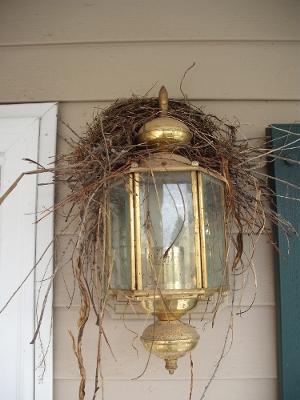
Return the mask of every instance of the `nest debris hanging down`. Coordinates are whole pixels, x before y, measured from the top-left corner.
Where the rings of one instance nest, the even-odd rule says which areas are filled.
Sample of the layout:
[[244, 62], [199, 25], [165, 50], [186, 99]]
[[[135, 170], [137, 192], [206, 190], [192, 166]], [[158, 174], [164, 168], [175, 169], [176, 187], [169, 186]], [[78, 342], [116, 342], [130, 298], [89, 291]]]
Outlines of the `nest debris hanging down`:
[[[68, 205], [73, 211], [78, 210], [77, 216], [80, 220], [80, 230], [76, 246], [80, 255], [73, 272], [80, 290], [81, 300], [80, 318], [78, 322], [79, 332], [76, 340], [72, 335], [73, 345], [81, 373], [80, 399], [84, 399], [85, 385], [85, 373], [81, 349], [82, 334], [92, 308], [96, 314], [99, 327], [99, 336], [102, 336], [102, 321], [108, 297], [109, 282], [111, 274], [106, 263], [106, 233], [107, 196], [109, 184], [113, 179], [121, 179], [130, 168], [132, 162], [138, 162], [157, 150], [136, 143], [136, 135], [143, 124], [159, 116], [160, 110], [157, 98], [133, 98], [118, 101], [94, 117], [85, 134], [74, 142], [72, 152], [57, 159], [56, 180], [66, 180], [71, 192], [56, 208]], [[226, 123], [214, 115], [206, 114], [199, 108], [186, 102], [170, 99], [169, 104], [168, 116], [174, 117], [187, 125], [193, 136], [192, 142], [188, 144], [173, 145], [171, 151], [192, 161], [197, 161], [199, 165], [222, 174], [226, 180], [226, 199], [227, 212], [235, 233], [229, 229], [230, 239], [234, 255], [231, 267], [233, 270], [240, 268], [243, 251], [243, 233], [254, 234], [269, 233], [266, 227], [266, 220], [282, 227], [287, 231], [291, 229], [289, 223], [278, 216], [272, 206], [272, 192], [268, 185], [268, 174], [256, 172], [265, 164], [266, 144], [261, 148], [250, 145], [246, 140], [237, 141], [237, 127]], [[99, 387], [96, 373], [95, 394]], [[98, 347], [98, 357], [101, 351]]]
[[[61, 155], [57, 160], [54, 171], [56, 181], [62, 181], [68, 185], [69, 193], [65, 198], [54, 206], [54, 211], [66, 207], [70, 210], [66, 218], [66, 224], [75, 219], [79, 222], [79, 230], [73, 253], [76, 260], [72, 263], [74, 276], [80, 292], [81, 302], [78, 324], [78, 333], [76, 338], [70, 333], [81, 376], [79, 395], [80, 400], [85, 398], [86, 375], [82, 351], [82, 338], [85, 326], [93, 309], [97, 318], [99, 333], [95, 379], [94, 398], [101, 385], [99, 381], [101, 366], [101, 344], [102, 336], [107, 342], [102, 325], [108, 298], [111, 272], [106, 261], [106, 227], [109, 185], [112, 180], [123, 178], [125, 172], [129, 171], [132, 163], [141, 161], [157, 150], [141, 144], [136, 144], [136, 135], [143, 124], [159, 116], [160, 110], [157, 98], [132, 97], [124, 100], [119, 100], [106, 109], [98, 113], [87, 127], [85, 134], [79, 137], [74, 131], [77, 140], [71, 141], [72, 149], [70, 153]], [[243, 254], [243, 233], [253, 234], [270, 233], [266, 227], [266, 220], [288, 231], [292, 229], [289, 223], [276, 214], [272, 206], [272, 191], [268, 185], [268, 175], [260, 170], [265, 165], [268, 152], [266, 140], [261, 147], [252, 146], [247, 140], [237, 140], [237, 127], [227, 123], [213, 115], [204, 113], [201, 109], [184, 101], [180, 101], [169, 99], [168, 116], [176, 118], [186, 124], [192, 134], [192, 143], [182, 144], [169, 149], [174, 153], [185, 157], [212, 171], [216, 171], [223, 175], [227, 183], [225, 197], [226, 205], [230, 223], [235, 229], [228, 229], [234, 255], [231, 264], [232, 271], [242, 267], [241, 258]]]
[[[107, 267], [106, 256], [106, 236], [107, 196], [109, 184], [114, 179], [121, 179], [130, 168], [132, 162], [139, 162], [157, 150], [136, 143], [136, 135], [143, 124], [159, 116], [160, 110], [157, 98], [144, 98], [134, 97], [124, 100], [119, 100], [109, 107], [96, 115], [83, 136], [77, 138], [70, 153], [59, 158], [56, 170], [56, 180], [66, 180], [71, 192], [56, 208], [67, 205], [73, 210], [78, 210], [77, 216], [80, 220], [80, 230], [76, 246], [80, 255], [73, 272], [81, 293], [81, 306], [77, 340], [72, 336], [74, 349], [81, 373], [80, 399], [84, 399], [85, 385], [85, 372], [81, 350], [81, 341], [84, 328], [93, 307], [96, 314], [99, 327], [99, 336], [103, 334], [102, 321], [108, 297], [109, 283], [111, 272]], [[273, 194], [268, 185], [268, 175], [257, 171], [265, 164], [265, 156], [268, 152], [265, 142], [261, 148], [252, 146], [245, 140], [237, 141], [237, 127], [227, 123], [213, 115], [204, 113], [201, 109], [184, 101], [171, 100], [169, 102], [168, 116], [174, 117], [187, 125], [193, 136], [192, 142], [188, 144], [181, 144], [169, 150], [174, 153], [198, 162], [200, 166], [221, 173], [227, 181], [225, 200], [231, 226], [235, 227], [234, 232], [229, 228], [229, 233], [234, 255], [231, 267], [234, 271], [242, 265], [241, 259], [243, 254], [243, 233], [254, 234], [269, 233], [266, 227], [267, 220], [288, 230], [292, 229], [287, 221], [283, 220], [277, 215], [272, 206], [272, 198]], [[95, 394], [99, 388], [98, 377], [96, 373]], [[97, 360], [101, 350], [99, 345]]]

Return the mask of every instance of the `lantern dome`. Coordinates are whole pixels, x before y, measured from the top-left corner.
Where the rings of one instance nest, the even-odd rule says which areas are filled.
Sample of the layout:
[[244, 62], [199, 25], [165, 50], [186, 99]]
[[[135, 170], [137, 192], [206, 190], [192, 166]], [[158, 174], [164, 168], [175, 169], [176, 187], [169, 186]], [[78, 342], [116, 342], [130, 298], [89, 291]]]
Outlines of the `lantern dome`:
[[160, 91], [159, 96], [159, 102], [161, 110], [160, 112], [160, 116], [144, 124], [140, 129], [137, 136], [137, 142], [157, 146], [158, 148], [162, 148], [167, 145], [191, 143], [192, 135], [187, 125], [177, 119], [167, 116], [168, 110], [168, 94], [166, 88], [163, 86]]

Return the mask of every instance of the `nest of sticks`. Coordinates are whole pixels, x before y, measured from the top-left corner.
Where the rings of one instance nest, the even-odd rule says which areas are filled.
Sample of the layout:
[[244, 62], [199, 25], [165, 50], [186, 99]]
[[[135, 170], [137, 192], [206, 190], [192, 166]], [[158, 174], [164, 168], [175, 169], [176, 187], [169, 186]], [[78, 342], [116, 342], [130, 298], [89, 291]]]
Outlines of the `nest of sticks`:
[[[83, 136], [78, 136], [71, 142], [72, 150], [69, 154], [63, 155], [57, 160], [56, 179], [66, 182], [70, 190], [70, 194], [54, 207], [59, 208], [68, 204], [73, 213], [69, 214], [74, 216], [74, 208], [78, 211], [76, 216], [80, 218], [81, 244], [87, 243], [86, 256], [90, 257], [95, 252], [91, 250], [91, 246], [96, 246], [98, 251], [105, 253], [99, 241], [103, 240], [106, 212], [107, 192], [111, 181], [122, 177], [130, 169], [132, 162], [138, 163], [158, 150], [135, 142], [139, 130], [145, 123], [159, 116], [160, 110], [157, 98], [145, 98], [133, 97], [129, 99], [115, 101], [113, 105], [95, 115], [92, 122], [87, 125], [87, 129]], [[261, 146], [252, 146], [248, 140], [237, 140], [238, 126], [227, 123], [213, 115], [204, 113], [203, 110], [185, 101], [171, 100], [169, 102], [168, 116], [178, 119], [188, 126], [193, 136], [191, 144], [170, 145], [171, 152], [185, 157], [191, 161], [196, 161], [203, 167], [222, 174], [226, 181], [226, 205], [231, 224], [235, 224], [236, 239], [235, 239], [237, 255], [239, 260], [243, 248], [242, 237], [243, 233], [256, 235], [260, 233], [269, 232], [266, 227], [266, 220], [287, 230], [291, 229], [290, 225], [276, 214], [272, 205], [273, 194], [268, 182], [268, 174], [261, 171], [266, 164], [266, 155], [268, 151], [266, 140], [261, 140]]]
[[[82, 338], [85, 326], [93, 310], [96, 314], [99, 333], [95, 379], [94, 399], [101, 385], [100, 379], [101, 359], [100, 355], [102, 336], [106, 339], [102, 325], [105, 309], [108, 301], [111, 272], [106, 261], [106, 229], [109, 185], [115, 179], [124, 177], [124, 173], [128, 172], [132, 163], [142, 161], [157, 150], [136, 142], [136, 137], [139, 130], [145, 123], [159, 116], [160, 108], [157, 98], [134, 97], [127, 99], [119, 100], [106, 109], [97, 113], [82, 136], [73, 131], [75, 137], [68, 143], [73, 147], [70, 152], [59, 157], [53, 170], [56, 181], [61, 181], [68, 185], [69, 193], [64, 199], [55, 205], [54, 211], [67, 207], [66, 225], [75, 219], [78, 223], [78, 234], [74, 249], [73, 273], [80, 292], [81, 302], [78, 324], [79, 329], [76, 337], [71, 334], [81, 376], [79, 399], [85, 399], [85, 370], [82, 351]], [[227, 182], [225, 196], [229, 228], [229, 237], [232, 247], [233, 256], [230, 267], [233, 272], [244, 268], [242, 257], [244, 250], [243, 241], [244, 233], [256, 236], [266, 232], [272, 241], [271, 233], [266, 224], [267, 220], [289, 232], [292, 228], [289, 223], [276, 214], [273, 205], [273, 193], [268, 184], [268, 174], [262, 168], [267, 164], [266, 156], [270, 153], [265, 139], [260, 146], [251, 145], [250, 141], [237, 139], [237, 126], [222, 120], [185, 101], [169, 99], [168, 116], [176, 118], [186, 124], [192, 134], [192, 142], [188, 144], [172, 145], [171, 151], [192, 161], [196, 161], [203, 167], [221, 174]], [[42, 173], [51, 170], [38, 166], [37, 172]]]

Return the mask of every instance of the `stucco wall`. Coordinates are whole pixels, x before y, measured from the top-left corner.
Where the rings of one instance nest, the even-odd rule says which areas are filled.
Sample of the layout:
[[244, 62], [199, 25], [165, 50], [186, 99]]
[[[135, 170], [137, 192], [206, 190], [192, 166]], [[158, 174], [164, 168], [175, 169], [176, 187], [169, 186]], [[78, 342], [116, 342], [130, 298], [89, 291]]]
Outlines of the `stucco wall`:
[[[267, 125], [276, 122], [294, 122], [300, 119], [300, 76], [299, 72], [300, 4], [297, 0], [273, 0], [185, 1], [129, 1], [63, 0], [57, 1], [11, 0], [0, 2], [0, 103], [59, 101], [59, 117], [80, 134], [96, 109], [119, 97], [146, 93], [156, 81], [167, 86], [171, 96], [180, 97], [179, 83], [185, 69], [195, 61], [196, 66], [187, 77], [184, 88], [191, 100], [215, 114], [240, 121], [242, 136], [250, 138], [262, 136]], [[275, 304], [272, 248], [264, 236], [259, 242], [255, 256], [258, 279], [258, 291], [255, 303], [251, 310], [241, 318], [235, 318], [234, 335], [232, 349], [222, 364], [206, 398], [274, 400], [277, 392]], [[125, 321], [113, 319], [108, 315], [106, 319], [106, 333], [117, 359], [113, 359], [105, 345], [103, 364], [105, 380], [105, 398], [111, 400], [121, 396], [127, 399], [187, 399], [189, 392], [189, 357], [180, 361], [179, 371], [169, 378], [160, 361], [153, 358], [146, 372], [141, 379], [132, 381], [143, 369], [147, 356], [137, 340], [133, 343], [139, 348], [138, 358], [132, 344], [134, 336], [126, 327], [141, 333], [146, 322], [142, 320]], [[55, 286], [54, 307], [54, 384], [55, 400], [75, 399], [78, 385], [78, 371], [67, 330], [74, 330], [78, 307], [76, 297], [70, 311], [66, 308], [68, 300], [62, 279], [58, 279]], [[197, 349], [193, 352], [194, 372], [194, 398], [198, 399], [210, 376], [221, 351], [228, 322], [228, 308], [221, 312], [214, 328], [195, 320], [201, 336]], [[87, 329], [84, 346], [88, 369], [88, 384], [92, 386], [96, 333], [92, 323]], [[64, 257], [63, 250], [77, 227], [71, 226], [62, 235], [63, 215], [57, 214], [56, 231], [59, 241], [57, 249], [60, 258]], [[71, 134], [63, 124], [59, 122], [58, 155], [69, 147], [63, 139]], [[253, 282], [250, 277], [250, 283], [242, 301], [243, 306], [250, 304], [253, 291]], [[64, 189], [57, 184], [57, 200], [63, 196]], [[70, 285], [70, 265], [65, 265], [66, 278]]]

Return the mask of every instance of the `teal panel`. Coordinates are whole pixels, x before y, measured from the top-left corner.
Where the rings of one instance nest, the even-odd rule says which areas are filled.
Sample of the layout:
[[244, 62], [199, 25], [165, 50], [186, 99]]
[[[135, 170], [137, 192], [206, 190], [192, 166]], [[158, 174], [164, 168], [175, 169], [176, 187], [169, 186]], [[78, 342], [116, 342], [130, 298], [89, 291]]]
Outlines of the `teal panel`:
[[[300, 239], [299, 235], [291, 235], [287, 238], [284, 232], [280, 229], [275, 230], [279, 251], [276, 255], [277, 297], [278, 323], [279, 361], [280, 400], [300, 400]], [[283, 158], [290, 158], [300, 161], [300, 124], [277, 124], [267, 129], [267, 134], [271, 136], [273, 149], [285, 144], [286, 148], [277, 153]], [[287, 196], [295, 199], [300, 198], [300, 191], [279, 181], [273, 180], [272, 185], [276, 193], [275, 202], [279, 214], [292, 223], [296, 231], [300, 233], [300, 202], [296, 200], [288, 200]], [[283, 181], [287, 181], [300, 187], [300, 165], [284, 160], [277, 159], [271, 163], [272, 172], [275, 177]], [[283, 130], [294, 132], [290, 136]]]

